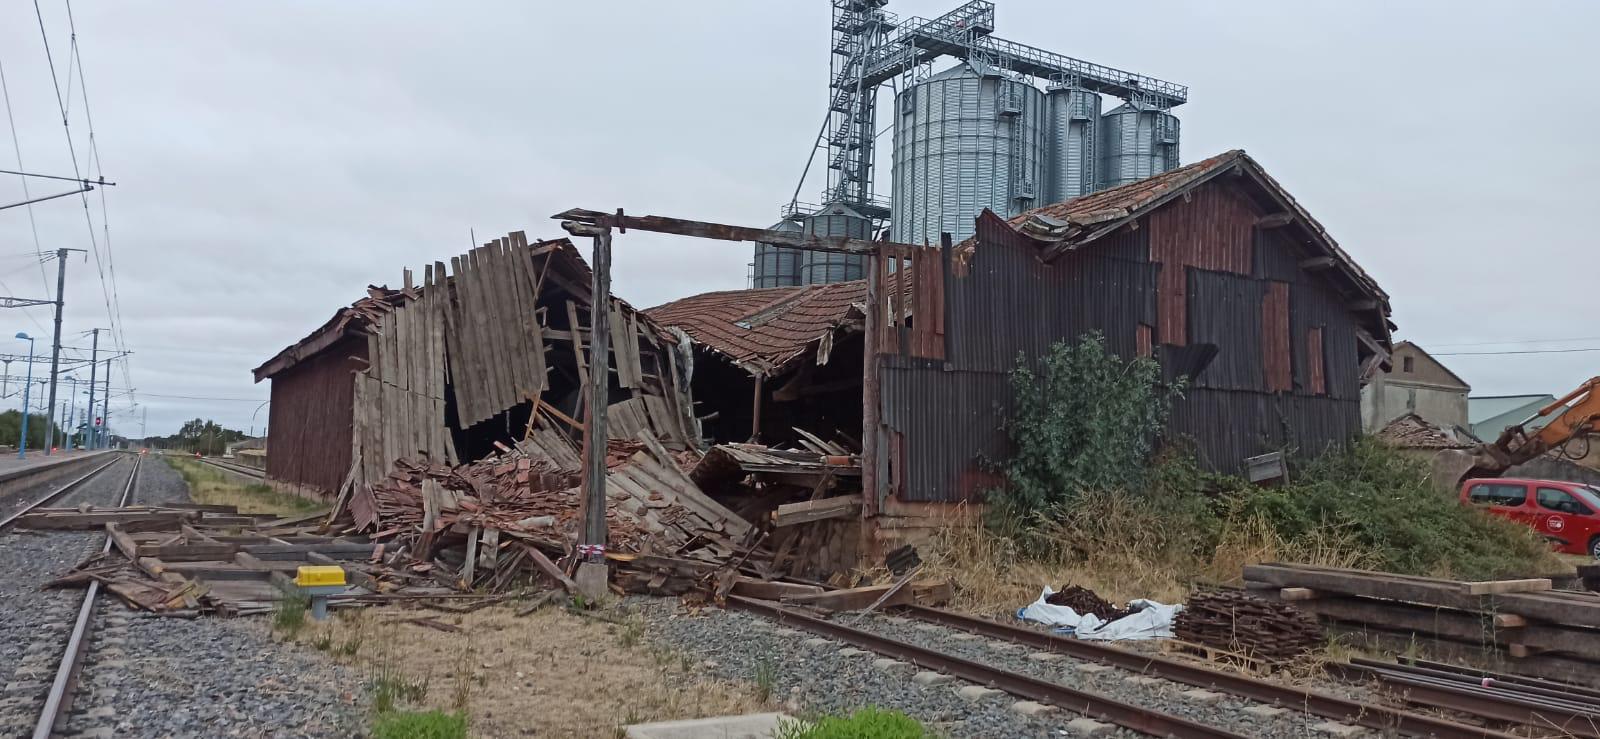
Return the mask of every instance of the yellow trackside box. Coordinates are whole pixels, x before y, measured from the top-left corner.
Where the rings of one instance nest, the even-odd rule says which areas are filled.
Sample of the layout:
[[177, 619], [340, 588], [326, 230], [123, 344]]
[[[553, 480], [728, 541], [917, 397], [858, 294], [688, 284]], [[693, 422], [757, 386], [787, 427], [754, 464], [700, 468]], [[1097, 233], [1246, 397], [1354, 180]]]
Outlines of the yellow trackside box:
[[295, 584], [301, 587], [311, 587], [342, 586], [346, 584], [345, 572], [341, 567], [334, 565], [308, 565], [298, 567]]

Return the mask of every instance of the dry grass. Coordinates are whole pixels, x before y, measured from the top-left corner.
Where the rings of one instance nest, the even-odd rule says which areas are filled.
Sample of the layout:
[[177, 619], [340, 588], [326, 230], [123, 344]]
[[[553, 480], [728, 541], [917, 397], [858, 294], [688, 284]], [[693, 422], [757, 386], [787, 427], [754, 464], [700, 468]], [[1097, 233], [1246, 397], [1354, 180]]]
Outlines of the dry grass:
[[[393, 684], [407, 686], [398, 708], [467, 712], [471, 737], [551, 736], [556, 737], [611, 737], [623, 724], [752, 712], [764, 708], [754, 689], [694, 675], [694, 662], [641, 643], [642, 621], [612, 610], [623, 622], [615, 624], [577, 616], [550, 606], [522, 618], [515, 615], [516, 607], [507, 604], [459, 616], [391, 607], [342, 612], [322, 624], [310, 624], [297, 639]], [[461, 627], [460, 633], [449, 633], [399, 620], [422, 615]]]
[[302, 515], [328, 510], [323, 503], [276, 491], [264, 484], [244, 482], [239, 476], [205, 465], [192, 459], [174, 456], [164, 456], [165, 460], [183, 476], [189, 487], [191, 499], [196, 503], [211, 505], [232, 505], [244, 514], [264, 514], [284, 516]]
[[1346, 533], [1333, 529], [1321, 531], [1299, 543], [1286, 542], [1260, 517], [1227, 523], [1217, 544], [1211, 551], [1201, 551], [1193, 535], [1151, 506], [1137, 504], [1122, 495], [1086, 496], [1074, 513], [1046, 526], [1044, 535], [1033, 540], [1053, 543], [1030, 548], [1021, 540], [998, 535], [978, 526], [945, 526], [923, 553], [930, 574], [952, 578], [958, 585], [956, 608], [983, 615], [1008, 614], [1035, 600], [1045, 585], [1057, 589], [1074, 584], [1087, 587], [1115, 603], [1143, 597], [1167, 603], [1183, 602], [1197, 585], [1239, 584], [1243, 565], [1271, 561], [1293, 561], [1331, 567], [1361, 567], [1370, 564], [1370, 558], [1358, 551]]

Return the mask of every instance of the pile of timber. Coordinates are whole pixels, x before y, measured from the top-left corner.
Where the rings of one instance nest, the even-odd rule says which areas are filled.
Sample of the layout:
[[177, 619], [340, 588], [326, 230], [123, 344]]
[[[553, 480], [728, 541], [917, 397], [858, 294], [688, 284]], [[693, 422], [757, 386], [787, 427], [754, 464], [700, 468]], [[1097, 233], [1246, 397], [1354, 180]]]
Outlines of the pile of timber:
[[1286, 564], [1248, 565], [1243, 571], [1248, 589], [1291, 602], [1342, 630], [1365, 635], [1385, 644], [1422, 644], [1441, 654], [1481, 662], [1508, 672], [1547, 679], [1593, 684], [1600, 681], [1600, 593], [1554, 590], [1548, 578], [1472, 582], [1454, 581], [1377, 572]]
[[1315, 619], [1291, 605], [1254, 596], [1241, 591], [1219, 590], [1200, 593], [1191, 597], [1177, 617], [1173, 626], [1175, 637], [1186, 642], [1238, 653], [1257, 659], [1272, 661], [1288, 661], [1320, 646], [1324, 640], [1323, 631]]
[[766, 542], [774, 553], [772, 570], [794, 578], [828, 580], [836, 585], [847, 585], [846, 574], [858, 563], [859, 526], [862, 504], [859, 455], [848, 441], [828, 441], [797, 427], [798, 449], [781, 449], [755, 444], [722, 444], [711, 447], [690, 469], [689, 476], [700, 488], [747, 520], [770, 526], [771, 533]]
[[[448, 466], [401, 459], [387, 478], [356, 493], [348, 503], [355, 530], [387, 543], [423, 568], [450, 573], [462, 588], [500, 592], [541, 580], [571, 589], [583, 497], [576, 468], [577, 456], [559, 440], [547, 436], [537, 445], [524, 443], [468, 465]], [[644, 433], [635, 441], [614, 441], [607, 450], [607, 556], [614, 570], [613, 587], [622, 592], [675, 595], [710, 586], [719, 571], [742, 567], [758, 572], [772, 555], [756, 546], [757, 531], [749, 523], [702, 492], [680, 467], [680, 460]]]
[[208, 613], [239, 615], [268, 612], [284, 593], [291, 591], [294, 574], [303, 565], [341, 564], [351, 585], [336, 601], [391, 597], [419, 597], [453, 592], [446, 583], [435, 582], [425, 574], [409, 572], [384, 561], [382, 546], [358, 537], [336, 537], [319, 534], [321, 514], [288, 518], [241, 514], [232, 506], [179, 504], [160, 504], [119, 508], [42, 509], [19, 519], [18, 526], [38, 529], [104, 531], [112, 537], [113, 549], [104, 555], [98, 553], [46, 587], [78, 587], [96, 581], [134, 608], [166, 616], [192, 616]]

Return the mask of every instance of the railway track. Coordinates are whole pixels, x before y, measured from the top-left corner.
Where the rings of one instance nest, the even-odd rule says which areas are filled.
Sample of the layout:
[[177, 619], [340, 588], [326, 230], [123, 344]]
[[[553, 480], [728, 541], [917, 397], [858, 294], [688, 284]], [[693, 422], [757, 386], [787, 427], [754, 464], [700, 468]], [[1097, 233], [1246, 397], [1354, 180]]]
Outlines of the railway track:
[[265, 473], [261, 470], [249, 467], [221, 462], [213, 459], [201, 457], [203, 458], [198, 458], [200, 462], [217, 468], [257, 480], [261, 480], [265, 479]]
[[[52, 622], [44, 625], [51, 628], [29, 631], [30, 643], [25, 652], [22, 664], [6, 686], [5, 710], [0, 715], [0, 732], [8, 736], [26, 736], [30, 735], [36, 739], [47, 739], [58, 734], [72, 708], [80, 674], [92, 642], [98, 614], [101, 609], [99, 582], [92, 582], [83, 592], [75, 610], [57, 601], [43, 607], [72, 617], [69, 631], [64, 623]], [[142, 457], [114, 459], [90, 472], [46, 493], [24, 507], [0, 520], [0, 533], [13, 527], [21, 516], [33, 510], [72, 496], [90, 497], [93, 491], [104, 497], [107, 491], [91, 490], [113, 466], [127, 466], [127, 478], [110, 490], [109, 500], [100, 502], [121, 507], [134, 497]], [[56, 533], [14, 541], [11, 547], [44, 549], [58, 546], [63, 538], [82, 535]], [[106, 536], [82, 550], [85, 556], [97, 551], [103, 554], [113, 546], [110, 537]], [[28, 570], [13, 576], [36, 577], [45, 573]], [[52, 648], [60, 653], [50, 666]], [[30, 707], [35, 709], [30, 718], [25, 711]], [[58, 592], [54, 596], [70, 596], [65, 592]], [[48, 684], [37, 678], [50, 677]]]
[[[1029, 647], [1046, 653], [1123, 671], [1128, 678], [1170, 681], [1209, 691], [1219, 691], [1248, 702], [1389, 733], [1445, 739], [1511, 739], [1512, 735], [1489, 728], [1460, 723], [1385, 706], [1355, 701], [1183, 662], [936, 609], [913, 606], [895, 610], [895, 615], [984, 639]], [[999, 689], [1022, 698], [1051, 705], [1149, 735], [1210, 737], [1241, 736], [1231, 730], [1130, 702], [987, 664], [982, 660], [920, 645], [836, 621], [819, 618], [775, 603], [730, 596], [729, 605], [919, 667]]]

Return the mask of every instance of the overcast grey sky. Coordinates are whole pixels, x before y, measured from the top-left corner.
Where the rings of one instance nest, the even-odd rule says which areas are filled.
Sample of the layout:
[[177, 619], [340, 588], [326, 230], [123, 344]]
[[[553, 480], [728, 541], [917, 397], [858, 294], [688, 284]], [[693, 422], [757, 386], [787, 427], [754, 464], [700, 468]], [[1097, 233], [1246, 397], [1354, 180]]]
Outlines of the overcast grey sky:
[[[480, 240], [520, 228], [537, 237], [562, 235], [548, 216], [573, 205], [767, 226], [792, 191], [825, 105], [830, 5], [824, 0], [689, 2], [617, 0], [574, 3], [180, 2], [80, 0], [73, 5], [90, 107], [107, 178], [110, 231], [132, 380], [155, 435], [198, 415], [246, 429], [268, 387], [252, 384], [248, 370], [313, 329], [372, 283], [398, 283], [402, 268], [460, 253], [474, 229]], [[1594, 307], [1596, 246], [1586, 223], [1596, 192], [1599, 69], [1591, 57], [1600, 4], [1589, 2], [1081, 2], [998, 0], [996, 35], [1189, 85], [1192, 102], [1182, 107], [1184, 162], [1243, 147], [1290, 190], [1392, 296], [1400, 334], [1437, 352], [1600, 347]], [[630, 233], [617, 241], [614, 289], [637, 306], [744, 284], [749, 247]], [[17, 1], [0, 6], [0, 48], [24, 163], [31, 172], [71, 173], [67, 147], [33, 4]], [[1600, 352], [1444, 357], [1480, 394], [1560, 392], [1600, 371]], [[0, 287], [9, 295], [45, 295], [26, 209], [0, 210]], [[95, 261], [70, 263], [66, 336], [108, 323]], [[74, 197], [35, 206], [40, 248], [90, 247], [82, 206]], [[79, 84], [65, 88], [70, 38], [62, 0], [40, 0], [78, 146], [87, 144]], [[48, 336], [48, 310], [0, 312], [0, 337], [22, 330]], [[902, 16], [939, 14], [956, 0], [894, 0], [889, 8]], [[0, 177], [0, 204], [23, 199], [16, 177]], [[0, 169], [16, 164], [8, 127], [0, 131]], [[1563, 343], [1466, 346], [1472, 343], [1581, 338]], [[34, 195], [62, 189], [34, 182]]]

